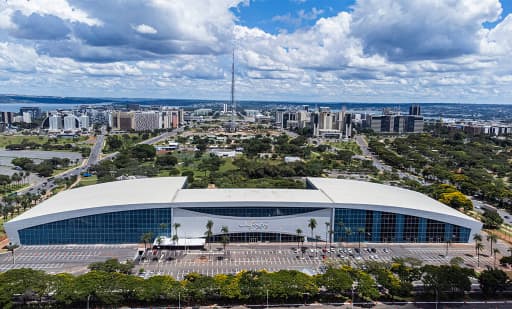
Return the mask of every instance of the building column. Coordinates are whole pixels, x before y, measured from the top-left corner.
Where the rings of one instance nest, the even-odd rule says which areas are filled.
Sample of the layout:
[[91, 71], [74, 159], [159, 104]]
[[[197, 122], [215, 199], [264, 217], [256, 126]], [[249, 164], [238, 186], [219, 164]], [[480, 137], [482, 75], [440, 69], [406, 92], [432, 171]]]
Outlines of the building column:
[[372, 242], [381, 242], [380, 238], [381, 216], [381, 212], [379, 211], [374, 211], [373, 213], [372, 232]]
[[445, 227], [444, 240], [445, 242], [449, 240], [451, 241], [453, 238], [453, 225], [448, 223], [445, 223]]
[[418, 238], [418, 242], [426, 242], [427, 224], [427, 219], [425, 218], [420, 217], [419, 220], [419, 225]]
[[403, 242], [404, 220], [404, 215], [402, 214], [396, 214], [395, 234], [395, 242]]

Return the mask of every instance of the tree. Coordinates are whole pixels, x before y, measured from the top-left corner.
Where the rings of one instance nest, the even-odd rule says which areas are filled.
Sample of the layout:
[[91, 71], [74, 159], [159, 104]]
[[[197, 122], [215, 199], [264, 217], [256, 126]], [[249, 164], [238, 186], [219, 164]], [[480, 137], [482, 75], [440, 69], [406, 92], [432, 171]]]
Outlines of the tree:
[[308, 223], [308, 227], [310, 228], [311, 232], [311, 237], [313, 240], [314, 236], [314, 230], [317, 226], [317, 222], [315, 218], [311, 218]]
[[353, 280], [350, 274], [347, 270], [330, 266], [325, 272], [317, 277], [318, 285], [323, 286], [329, 293], [336, 294], [343, 294], [351, 290], [353, 284]]
[[126, 261], [125, 263], [121, 263], [117, 260], [119, 259], [112, 258], [108, 259], [104, 262], [97, 262], [93, 263], [88, 266], [89, 270], [94, 271], [101, 271], [110, 273], [114, 273], [114, 272], [126, 274], [131, 274], [134, 266], [134, 263], [131, 261]]
[[357, 230], [358, 235], [359, 251], [361, 247], [361, 236], [365, 234], [365, 228], [363, 227], [359, 227]]
[[214, 222], [212, 220], [208, 220], [206, 224], [206, 233], [205, 231], [206, 240], [208, 241], [210, 252], [211, 250], [211, 239], [213, 235], [212, 229], [213, 229]]
[[350, 227], [346, 227], [344, 231], [346, 238], [346, 240], [347, 242], [352, 234], [352, 229]]
[[[336, 223], [336, 224], [338, 227], [340, 231], [342, 231], [344, 228], [344, 224], [343, 220], [341, 220]], [[343, 236], [341, 232], [341, 239], [342, 240], [343, 240]]]
[[300, 240], [302, 236], [303, 231], [301, 230], [303, 229], [298, 228], [297, 230], [296, 228], [297, 242], [297, 247], [299, 251], [300, 249]]
[[14, 296], [18, 296], [24, 305], [27, 301], [35, 301], [40, 302], [42, 298], [49, 295], [53, 290], [53, 277], [40, 270], [34, 270], [26, 268], [19, 269], [14, 269], [0, 274], [0, 307], [5, 308], [11, 308], [13, 305], [13, 300]]
[[174, 156], [168, 153], [164, 155], [158, 156], [155, 162], [156, 165], [163, 167], [171, 167], [175, 166], [178, 162], [178, 159]]
[[221, 229], [221, 233], [223, 234], [221, 237], [221, 242], [223, 246], [223, 249], [225, 255], [226, 253], [226, 247], [230, 240], [228, 235], [229, 231], [228, 227], [226, 226], [222, 226]]
[[142, 161], [152, 160], [156, 155], [156, 150], [154, 146], [147, 144], [138, 144], [131, 148], [131, 152], [132, 156]]
[[481, 272], [478, 279], [483, 293], [486, 297], [495, 296], [496, 292], [500, 292], [504, 290], [509, 286], [510, 282], [506, 273], [501, 270], [497, 269], [488, 269]]
[[477, 250], [476, 247], [477, 243], [481, 242], [483, 239], [481, 234], [476, 233], [475, 235], [474, 233], [473, 239], [475, 242], [475, 254], [477, 254]]
[[143, 241], [145, 250], [147, 250], [147, 243], [148, 243], [152, 240], [153, 236], [153, 234], [152, 232], [149, 232], [142, 234], [140, 239]]
[[459, 267], [464, 263], [464, 259], [461, 257], [454, 257], [449, 261], [450, 265], [455, 266], [459, 266]]
[[219, 169], [223, 162], [223, 160], [221, 159], [216, 155], [212, 153], [206, 158], [203, 158], [201, 161], [198, 165], [198, 169], [205, 172], [205, 176], [206, 176], [208, 171], [211, 173], [219, 170]]
[[494, 261], [494, 268], [496, 268], [496, 262], [497, 254], [501, 253], [499, 252], [501, 251], [497, 248], [495, 248], [493, 249]]
[[475, 246], [477, 254], [477, 267], [479, 267], [480, 255], [480, 250], [481, 252], [484, 248], [484, 246], [481, 242], [477, 242]]
[[181, 226], [181, 224], [176, 222], [173, 225], [173, 227], [175, 231], [174, 235], [176, 236], [176, 240], [177, 242], [179, 238], [178, 237], [178, 230]]
[[497, 243], [498, 237], [496, 234], [490, 233], [489, 233], [486, 238], [486, 239], [490, 244], [490, 253], [493, 254], [493, 244]]
[[489, 229], [498, 229], [503, 223], [503, 218], [497, 213], [498, 212], [485, 210], [482, 218], [484, 224], [484, 228]]
[[159, 226], [162, 230], [165, 236], [166, 234], [166, 237], [168, 233], [167, 232], [168, 224], [166, 223], [161, 223]]
[[326, 229], [325, 242], [326, 240], [326, 244], [329, 238], [329, 232], [330, 226], [330, 222], [325, 222]]
[[24, 157], [18, 157], [20, 158], [16, 158], [11, 161], [12, 164], [19, 167], [24, 170], [28, 170], [30, 167], [30, 166], [34, 164], [34, 162], [32, 159]]
[[357, 278], [358, 282], [357, 287], [357, 291], [360, 297], [369, 300], [373, 300], [379, 297], [379, 291], [378, 291], [376, 283], [372, 276], [365, 272], [361, 270], [357, 272]]

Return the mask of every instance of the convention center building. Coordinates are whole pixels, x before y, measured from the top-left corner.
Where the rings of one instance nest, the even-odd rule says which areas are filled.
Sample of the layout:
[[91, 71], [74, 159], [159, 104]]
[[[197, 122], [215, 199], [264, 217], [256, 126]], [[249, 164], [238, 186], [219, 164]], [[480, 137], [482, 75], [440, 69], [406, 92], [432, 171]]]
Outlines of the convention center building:
[[[213, 222], [211, 241], [219, 241], [222, 234], [227, 234], [230, 242], [295, 242], [301, 239], [340, 242], [402, 243], [468, 242], [483, 228], [480, 222], [421, 193], [395, 187], [374, 183], [339, 179], [319, 178], [306, 178], [306, 189], [190, 189], [186, 188], [186, 177], [163, 177], [119, 181], [71, 189], [58, 194], [6, 223], [5, 229], [11, 242], [24, 245], [71, 244], [111, 244], [140, 243], [142, 234], [151, 233], [153, 240], [159, 237], [169, 238], [176, 233], [180, 239], [204, 239], [208, 220]], [[311, 219], [317, 223], [311, 230]]]

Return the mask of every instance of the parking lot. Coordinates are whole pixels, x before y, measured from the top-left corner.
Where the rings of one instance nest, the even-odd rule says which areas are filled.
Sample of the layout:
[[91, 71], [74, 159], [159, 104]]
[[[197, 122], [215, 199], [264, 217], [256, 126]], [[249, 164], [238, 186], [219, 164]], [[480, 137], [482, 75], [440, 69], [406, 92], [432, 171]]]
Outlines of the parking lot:
[[[181, 280], [187, 273], [194, 272], [209, 275], [236, 273], [242, 270], [258, 270], [277, 271], [283, 269], [291, 269], [313, 274], [320, 272], [327, 261], [348, 263], [352, 265], [361, 265], [368, 261], [389, 262], [398, 257], [414, 257], [426, 264], [447, 264], [455, 256], [463, 258], [465, 267], [477, 268], [477, 261], [473, 244], [450, 244], [446, 257], [446, 244], [362, 244], [360, 251], [357, 244], [335, 244], [330, 248], [321, 242], [315, 250], [315, 244], [306, 244], [304, 252], [297, 249], [297, 244], [255, 243], [257, 244], [229, 244], [225, 253], [221, 244], [212, 244], [212, 250], [149, 250], [142, 260], [138, 262], [135, 269], [136, 274], [143, 268], [142, 278], [160, 274], [170, 275]], [[52, 273], [64, 272], [82, 273], [87, 271], [87, 266], [91, 263], [105, 260], [111, 257], [117, 258], [121, 261], [137, 258], [139, 245], [83, 245], [23, 246], [15, 250], [15, 264], [12, 263], [11, 253], [0, 254], [0, 271], [26, 267], [43, 270]], [[494, 258], [489, 256], [487, 246], [480, 257], [480, 267], [493, 266]], [[507, 248], [504, 243], [499, 242], [497, 246], [504, 254]]]
[[13, 256], [9, 253], [0, 254], [0, 271], [4, 271], [15, 268], [31, 268], [40, 270], [44, 270], [50, 273], [68, 272], [73, 273], [81, 273], [86, 271], [89, 264], [95, 262], [104, 261], [110, 257], [115, 257], [120, 260], [133, 259], [136, 252], [137, 245], [53, 245], [49, 246], [23, 246], [15, 250], [14, 261], [13, 265]]

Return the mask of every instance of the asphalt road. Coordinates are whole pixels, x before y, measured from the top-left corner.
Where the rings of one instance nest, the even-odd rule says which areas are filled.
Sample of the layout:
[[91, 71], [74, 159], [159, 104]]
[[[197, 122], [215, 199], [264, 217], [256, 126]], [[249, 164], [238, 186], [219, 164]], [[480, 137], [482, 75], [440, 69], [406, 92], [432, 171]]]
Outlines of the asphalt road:
[[[24, 194], [29, 192], [34, 194], [43, 191], [41, 190], [49, 191], [56, 186], [55, 179], [77, 176], [88, 170], [89, 167], [101, 161], [113, 158], [119, 154], [116, 152], [100, 158], [100, 155], [104, 145], [105, 136], [104, 133], [104, 128], [102, 128], [102, 134], [98, 135], [95, 143], [91, 150], [90, 156], [84, 165], [81, 165], [69, 170], [54, 177], [46, 178], [40, 178], [31, 186], [20, 191], [19, 194]], [[154, 144], [174, 136], [183, 131], [183, 127], [170, 132], [166, 132], [160, 135], [141, 142], [139, 144]]]

